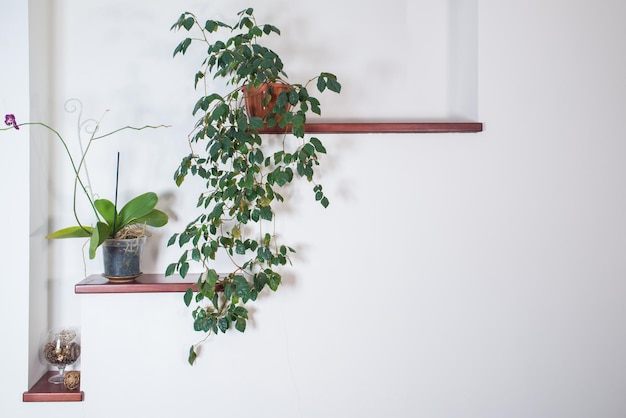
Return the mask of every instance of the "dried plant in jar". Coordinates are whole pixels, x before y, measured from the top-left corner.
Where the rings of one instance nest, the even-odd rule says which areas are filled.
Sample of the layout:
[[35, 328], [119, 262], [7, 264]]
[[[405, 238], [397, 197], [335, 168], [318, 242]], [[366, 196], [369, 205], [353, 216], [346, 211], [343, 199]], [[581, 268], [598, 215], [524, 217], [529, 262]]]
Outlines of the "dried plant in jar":
[[76, 332], [71, 330], [62, 330], [52, 336], [55, 337], [46, 343], [43, 350], [46, 361], [53, 365], [65, 365], [74, 364], [80, 355], [81, 347], [75, 340], [76, 336]]

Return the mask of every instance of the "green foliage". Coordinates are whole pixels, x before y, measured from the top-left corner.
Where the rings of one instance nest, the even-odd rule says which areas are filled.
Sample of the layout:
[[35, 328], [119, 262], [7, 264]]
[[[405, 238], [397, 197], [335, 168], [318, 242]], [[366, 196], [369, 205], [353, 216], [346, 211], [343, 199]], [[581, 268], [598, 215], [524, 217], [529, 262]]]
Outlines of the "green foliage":
[[[312, 83], [320, 93], [328, 90], [339, 93], [342, 88], [335, 75], [324, 71], [304, 84], [287, 83], [282, 60], [275, 52], [258, 43], [263, 36], [280, 35], [280, 30], [271, 24], [257, 25], [252, 7], [239, 12], [237, 22], [233, 25], [210, 19], [203, 24], [189, 11], [182, 14], [171, 29], [193, 32], [176, 46], [173, 55], [186, 54], [192, 44], [202, 43], [206, 52], [199, 70], [194, 76], [194, 86], [202, 85], [201, 93], [191, 112], [200, 117], [189, 137], [190, 146], [203, 150], [184, 156], [174, 175], [175, 183], [180, 186], [189, 174], [204, 179], [205, 185], [198, 198], [197, 205], [201, 212], [183, 231], [172, 236], [168, 245], [178, 244], [183, 250], [181, 257], [167, 267], [166, 274], [188, 275], [190, 263], [199, 263], [204, 270], [197, 283], [197, 292], [188, 291], [183, 298], [188, 307], [195, 302], [193, 314], [195, 330], [209, 334], [223, 333], [232, 328], [244, 333], [249, 315], [244, 303], [255, 300], [265, 288], [276, 291], [281, 283], [280, 267], [289, 263], [289, 256], [295, 250], [276, 241], [273, 225], [276, 205], [284, 201], [281, 191], [299, 176], [312, 183], [315, 198], [324, 208], [330, 204], [321, 186], [313, 181], [320, 154], [326, 154], [326, 149], [318, 138], [305, 138], [307, 112], [321, 113], [319, 100], [309, 93], [308, 85]], [[272, 108], [265, 117], [247, 114], [244, 104], [247, 88], [276, 82], [288, 87], [280, 91], [270, 85], [262, 99], [263, 106]], [[224, 81], [234, 89], [224, 96], [207, 92], [206, 80], [211, 76]], [[224, 253], [233, 261], [234, 269], [230, 272], [219, 276], [211, 266], [219, 253]], [[273, 127], [285, 132], [281, 145], [273, 147], [262, 134], [263, 129]], [[188, 360], [193, 364], [197, 352], [192, 346]], [[227, 34], [220, 40], [214, 40], [218, 34]]]

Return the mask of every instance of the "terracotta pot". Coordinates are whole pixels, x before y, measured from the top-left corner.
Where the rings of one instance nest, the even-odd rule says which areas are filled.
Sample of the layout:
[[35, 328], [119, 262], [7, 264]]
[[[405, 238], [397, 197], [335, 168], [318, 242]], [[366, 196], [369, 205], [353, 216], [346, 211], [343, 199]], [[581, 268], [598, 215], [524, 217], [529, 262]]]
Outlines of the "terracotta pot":
[[[247, 86], [249, 85], [244, 86], [244, 97], [246, 110], [249, 117], [257, 116], [261, 118], [265, 121], [276, 103], [277, 99], [281, 92], [288, 91], [292, 88], [287, 84], [275, 82], [276, 83], [264, 83], [259, 85], [259, 87]], [[268, 93], [269, 90], [271, 98], [267, 106], [264, 106], [262, 102]], [[286, 109], [288, 112], [290, 106], [287, 102]]]

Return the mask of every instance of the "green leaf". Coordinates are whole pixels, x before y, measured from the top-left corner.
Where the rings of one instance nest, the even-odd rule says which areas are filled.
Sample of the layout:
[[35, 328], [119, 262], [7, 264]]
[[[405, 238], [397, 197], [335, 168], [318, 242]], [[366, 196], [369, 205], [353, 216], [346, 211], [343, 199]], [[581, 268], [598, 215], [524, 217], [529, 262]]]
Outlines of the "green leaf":
[[90, 241], [89, 252], [89, 258], [94, 259], [97, 248], [107, 239], [109, 238], [112, 232], [112, 227], [109, 225], [102, 222], [98, 222], [95, 229], [93, 229]]
[[182, 24], [184, 28], [188, 31], [192, 28], [195, 22], [195, 21], [193, 17], [187, 17], [183, 22]]
[[[337, 77], [333, 74], [325, 72], [322, 72], [319, 77], [318, 82], [318, 90], [319, 88], [319, 80], [323, 78], [325, 80], [323, 84], [326, 87], [330, 90], [334, 92], [339, 93], [341, 92], [341, 84], [337, 81]], [[320, 92], [322, 91], [321, 89]]]
[[305, 156], [305, 158], [314, 155], [315, 151], [315, 150], [314, 146], [310, 143], [306, 143], [302, 148], [302, 152]]
[[169, 220], [169, 218], [167, 214], [157, 209], [153, 209], [151, 212], [146, 215], [135, 219], [129, 222], [128, 224], [146, 224], [153, 227], [161, 227], [167, 224]]
[[190, 365], [193, 365], [197, 357], [197, 354], [194, 346], [191, 346], [189, 352], [188, 361]]
[[327, 85], [326, 80], [325, 78], [320, 76], [317, 80], [317, 87], [320, 92], [322, 92], [326, 89]]
[[316, 114], [320, 115], [321, 113], [320, 104], [318, 100], [312, 97], [309, 100], [311, 107], [311, 111]]
[[218, 327], [222, 333], [225, 333], [228, 329], [230, 326], [230, 322], [227, 317], [223, 317], [218, 320]]
[[240, 317], [236, 320], [235, 324], [235, 328], [242, 333], [245, 332], [246, 326], [246, 322], [245, 318]]
[[269, 221], [271, 221], [273, 217], [273, 213], [271, 207], [269, 206], [261, 206], [259, 210], [260, 218]]
[[194, 88], [196, 88], [199, 81], [205, 77], [204, 73], [202, 71], [198, 71], [195, 76], [194, 84]]
[[[223, 97], [216, 93], [215, 93], [208, 96], [202, 97], [197, 101], [192, 112], [192, 115], [195, 115], [198, 110], [207, 111], [211, 105], [212, 101], [223, 101]], [[224, 114], [222, 107], [224, 103], [216, 105], [214, 112], [219, 109], [220, 109], [218, 114], [213, 116], [214, 119], [218, 119], [222, 115]], [[200, 75], [196, 74], [196, 85], [198, 80], [199, 76]]]
[[281, 282], [281, 275], [275, 272], [271, 272], [268, 276], [268, 286], [274, 291], [276, 291], [279, 286]]
[[255, 116], [249, 118], [249, 126], [251, 130], [256, 131], [261, 129], [264, 127], [264, 123], [262, 118]]
[[239, 240], [237, 240], [235, 247], [235, 253], [239, 254], [240, 255], [245, 255], [246, 251], [246, 248], [243, 242]]
[[313, 145], [316, 151], [320, 153], [326, 153], [326, 149], [325, 148], [319, 139], [315, 137], [312, 137], [309, 142]]
[[206, 273], [205, 281], [213, 286], [215, 285], [219, 277], [217, 273], [214, 269], [208, 269]]
[[132, 199], [122, 207], [122, 208], [119, 212], [117, 230], [121, 229], [124, 226], [129, 224], [136, 219], [144, 217], [150, 213], [155, 207], [158, 201], [157, 193], [147, 192]]
[[230, 282], [226, 282], [225, 284], [224, 282], [224, 295], [227, 299], [231, 299], [231, 298], [233, 291], [233, 287], [231, 283]]
[[219, 27], [218, 22], [213, 20], [207, 20], [205, 23], [205, 29], [210, 33], [216, 31]]
[[191, 254], [192, 261], [193, 260], [197, 262], [200, 261], [201, 255], [200, 250], [197, 248], [193, 248]]
[[254, 163], [261, 165], [262, 164], [264, 160], [264, 156], [262, 151], [261, 148], [258, 148], [255, 153]]
[[248, 311], [245, 307], [241, 306], [236, 306], [233, 310], [234, 313], [237, 317], [248, 318]]
[[179, 246], [182, 247], [188, 242], [190, 241], [193, 236], [193, 235], [187, 232], [180, 234], [179, 239]]
[[175, 244], [178, 234], [176, 233], [172, 235], [168, 241], [167, 245], [168, 247], [174, 244]]
[[254, 277], [254, 284], [255, 288], [259, 293], [264, 288], [268, 281], [267, 280], [267, 275], [263, 272], [258, 272]]
[[330, 78], [328, 79], [327, 80], [327, 85], [328, 89], [334, 92], [339, 93], [341, 92], [341, 84], [334, 79]]
[[98, 199], [94, 201], [94, 205], [98, 211], [103, 217], [106, 222], [110, 225], [113, 225], [115, 216], [116, 216], [116, 212], [115, 205], [110, 201], [106, 199]]
[[184, 302], [187, 307], [189, 307], [193, 297], [193, 290], [190, 288], [188, 288], [184, 295]]
[[250, 286], [246, 279], [243, 276], [237, 275], [233, 277], [233, 281], [236, 286], [235, 294], [242, 299], [244, 303], [250, 299], [251, 291]]
[[46, 239], [53, 239], [74, 238], [78, 238], [91, 237], [93, 228], [89, 226], [73, 226], [58, 230], [46, 235]]
[[168, 265], [165, 272], [165, 276], [169, 276], [173, 275], [176, 269], [177, 264], [176, 263], [172, 263]]
[[183, 279], [184, 278], [185, 278], [188, 272], [190, 266], [189, 263], [185, 262], [182, 262], [179, 269], [179, 273]]
[[187, 38], [178, 44], [173, 53], [174, 58], [178, 53], [186, 54], [185, 53], [192, 41], [190, 38]]

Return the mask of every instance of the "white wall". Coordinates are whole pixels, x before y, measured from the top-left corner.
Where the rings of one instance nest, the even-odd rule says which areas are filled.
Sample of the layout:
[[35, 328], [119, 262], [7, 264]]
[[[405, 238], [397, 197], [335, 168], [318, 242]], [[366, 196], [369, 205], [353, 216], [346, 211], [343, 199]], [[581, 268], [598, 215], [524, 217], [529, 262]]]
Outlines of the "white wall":
[[[366, 2], [265, 1], [255, 5], [261, 20], [269, 20], [284, 31], [280, 41], [292, 77], [321, 69], [337, 72], [346, 90], [338, 97], [323, 95], [324, 118], [362, 118], [375, 113], [385, 118], [476, 116], [486, 124], [481, 134], [323, 136], [329, 155], [323, 159], [323, 182], [332, 204], [326, 211], [314, 204], [307, 184], [294, 191], [293, 208], [280, 215], [280, 231], [299, 250], [284, 286], [255, 305], [253, 326], [247, 332], [210, 339], [193, 369], [186, 364], [186, 348], [200, 337], [191, 331], [191, 319], [179, 295], [73, 295], [73, 286], [82, 276], [79, 243], [51, 244], [50, 275], [54, 322], [68, 322], [80, 316], [83, 329], [83, 387], [87, 397], [80, 407], [84, 417], [191, 414], [198, 410], [191, 403], [202, 398], [212, 414], [221, 416], [324, 417], [621, 417], [626, 411], [622, 394], [626, 388], [624, 280], [626, 236], [622, 124], [625, 94], [623, 44], [626, 29], [620, 22], [626, 7], [620, 0], [478, 2], [478, 98], [472, 105], [472, 83], [459, 85], [455, 58], [437, 49], [456, 40], [449, 13], [464, 2], [429, 3], [432, 19], [424, 19], [412, 1]], [[170, 123], [171, 129], [131, 135], [100, 146], [97, 163], [108, 164], [106, 154], [122, 147], [148, 174], [127, 183], [129, 190], [148, 188], [160, 193], [173, 192], [178, 216], [196, 198], [193, 189], [174, 190], [170, 179], [193, 121], [188, 113], [195, 97], [191, 90], [192, 58], [171, 60], [171, 51], [181, 37], [166, 31], [184, 8], [206, 17], [213, 9], [225, 20], [246, 3], [232, 2], [88, 2], [56, 1], [54, 108], [60, 109], [67, 97], [80, 97], [93, 117], [110, 107], [106, 122], [113, 128], [121, 124]], [[54, 179], [51, 190], [52, 228], [72, 221], [63, 213], [67, 201], [65, 161], [53, 149]], [[404, 53], [403, 34], [417, 42], [410, 47], [431, 53], [401, 55], [404, 65], [378, 59], [377, 52]], [[412, 105], [403, 93], [379, 93], [371, 84], [389, 83], [395, 92], [407, 79], [420, 100]], [[161, 271], [177, 251], [160, 249], [152, 271]], [[110, 190], [110, 176], [93, 174], [98, 190]], [[184, 223], [182, 218], [154, 241], [162, 243]], [[35, 416], [37, 406], [12, 405], [23, 416]], [[450, 30], [435, 25], [427, 37], [417, 35], [424, 25], [439, 21]], [[294, 42], [303, 41], [314, 60], [304, 59]], [[380, 21], [374, 32], [359, 40], [355, 35]], [[59, 110], [53, 118], [61, 126], [72, 126]], [[24, 311], [24, 303], [12, 298], [5, 306]], [[373, 92], [380, 100], [372, 104], [361, 99]], [[270, 4], [278, 4], [282, 13], [270, 14]], [[87, 270], [98, 271], [97, 259]]]
[[[0, 294], [0, 312], [3, 334], [0, 354], [5, 361], [3, 365], [4, 382], [0, 394], [0, 403], [4, 415], [19, 416], [77, 416], [83, 405], [61, 403], [53, 404], [22, 404], [22, 393], [36, 382], [45, 370], [45, 365], [38, 362], [39, 336], [48, 326], [47, 252], [44, 237], [47, 227], [47, 196], [45, 183], [47, 176], [47, 159], [45, 139], [26, 127], [22, 127], [19, 131], [11, 130], [1, 133], [0, 174], [3, 195], [0, 213], [6, 238], [0, 245], [3, 279], [3, 288]], [[2, 85], [0, 92], [0, 113], [13, 113], [21, 124], [45, 113], [47, 92], [41, 82], [42, 77], [29, 75], [29, 68], [45, 68], [46, 60], [41, 54], [31, 54], [33, 42], [41, 41], [42, 31], [46, 24], [34, 16], [28, 2], [16, 2], [4, 8], [0, 16], [0, 43], [4, 56], [0, 70]]]
[[[5, 374], [14, 378], [11, 390], [3, 390], [0, 394], [0, 404], [17, 410], [21, 400], [21, 391], [28, 385], [29, 339], [28, 323], [29, 309], [29, 210], [29, 146], [27, 132], [2, 132], [2, 153], [0, 153], [0, 175], [2, 179], [3, 203], [0, 207], [0, 218], [4, 220], [4, 229], [9, 239], [0, 244], [1, 257], [3, 268], [4, 288], [0, 295], [0, 314], [3, 319], [3, 331], [8, 338], [3, 338], [0, 352], [4, 358], [13, 359], [5, 364]], [[29, 114], [29, 87], [28, 72], [23, 70], [28, 68], [28, 9], [25, 4], [11, 8], [0, 15], [0, 43], [4, 54], [11, 58], [11, 67], [3, 63], [1, 72], [3, 80], [12, 80], [4, 84], [0, 94], [0, 103], [4, 125], [4, 114], [11, 113], [27, 118]], [[7, 34], [20, 34], [11, 42], [7, 42]]]

